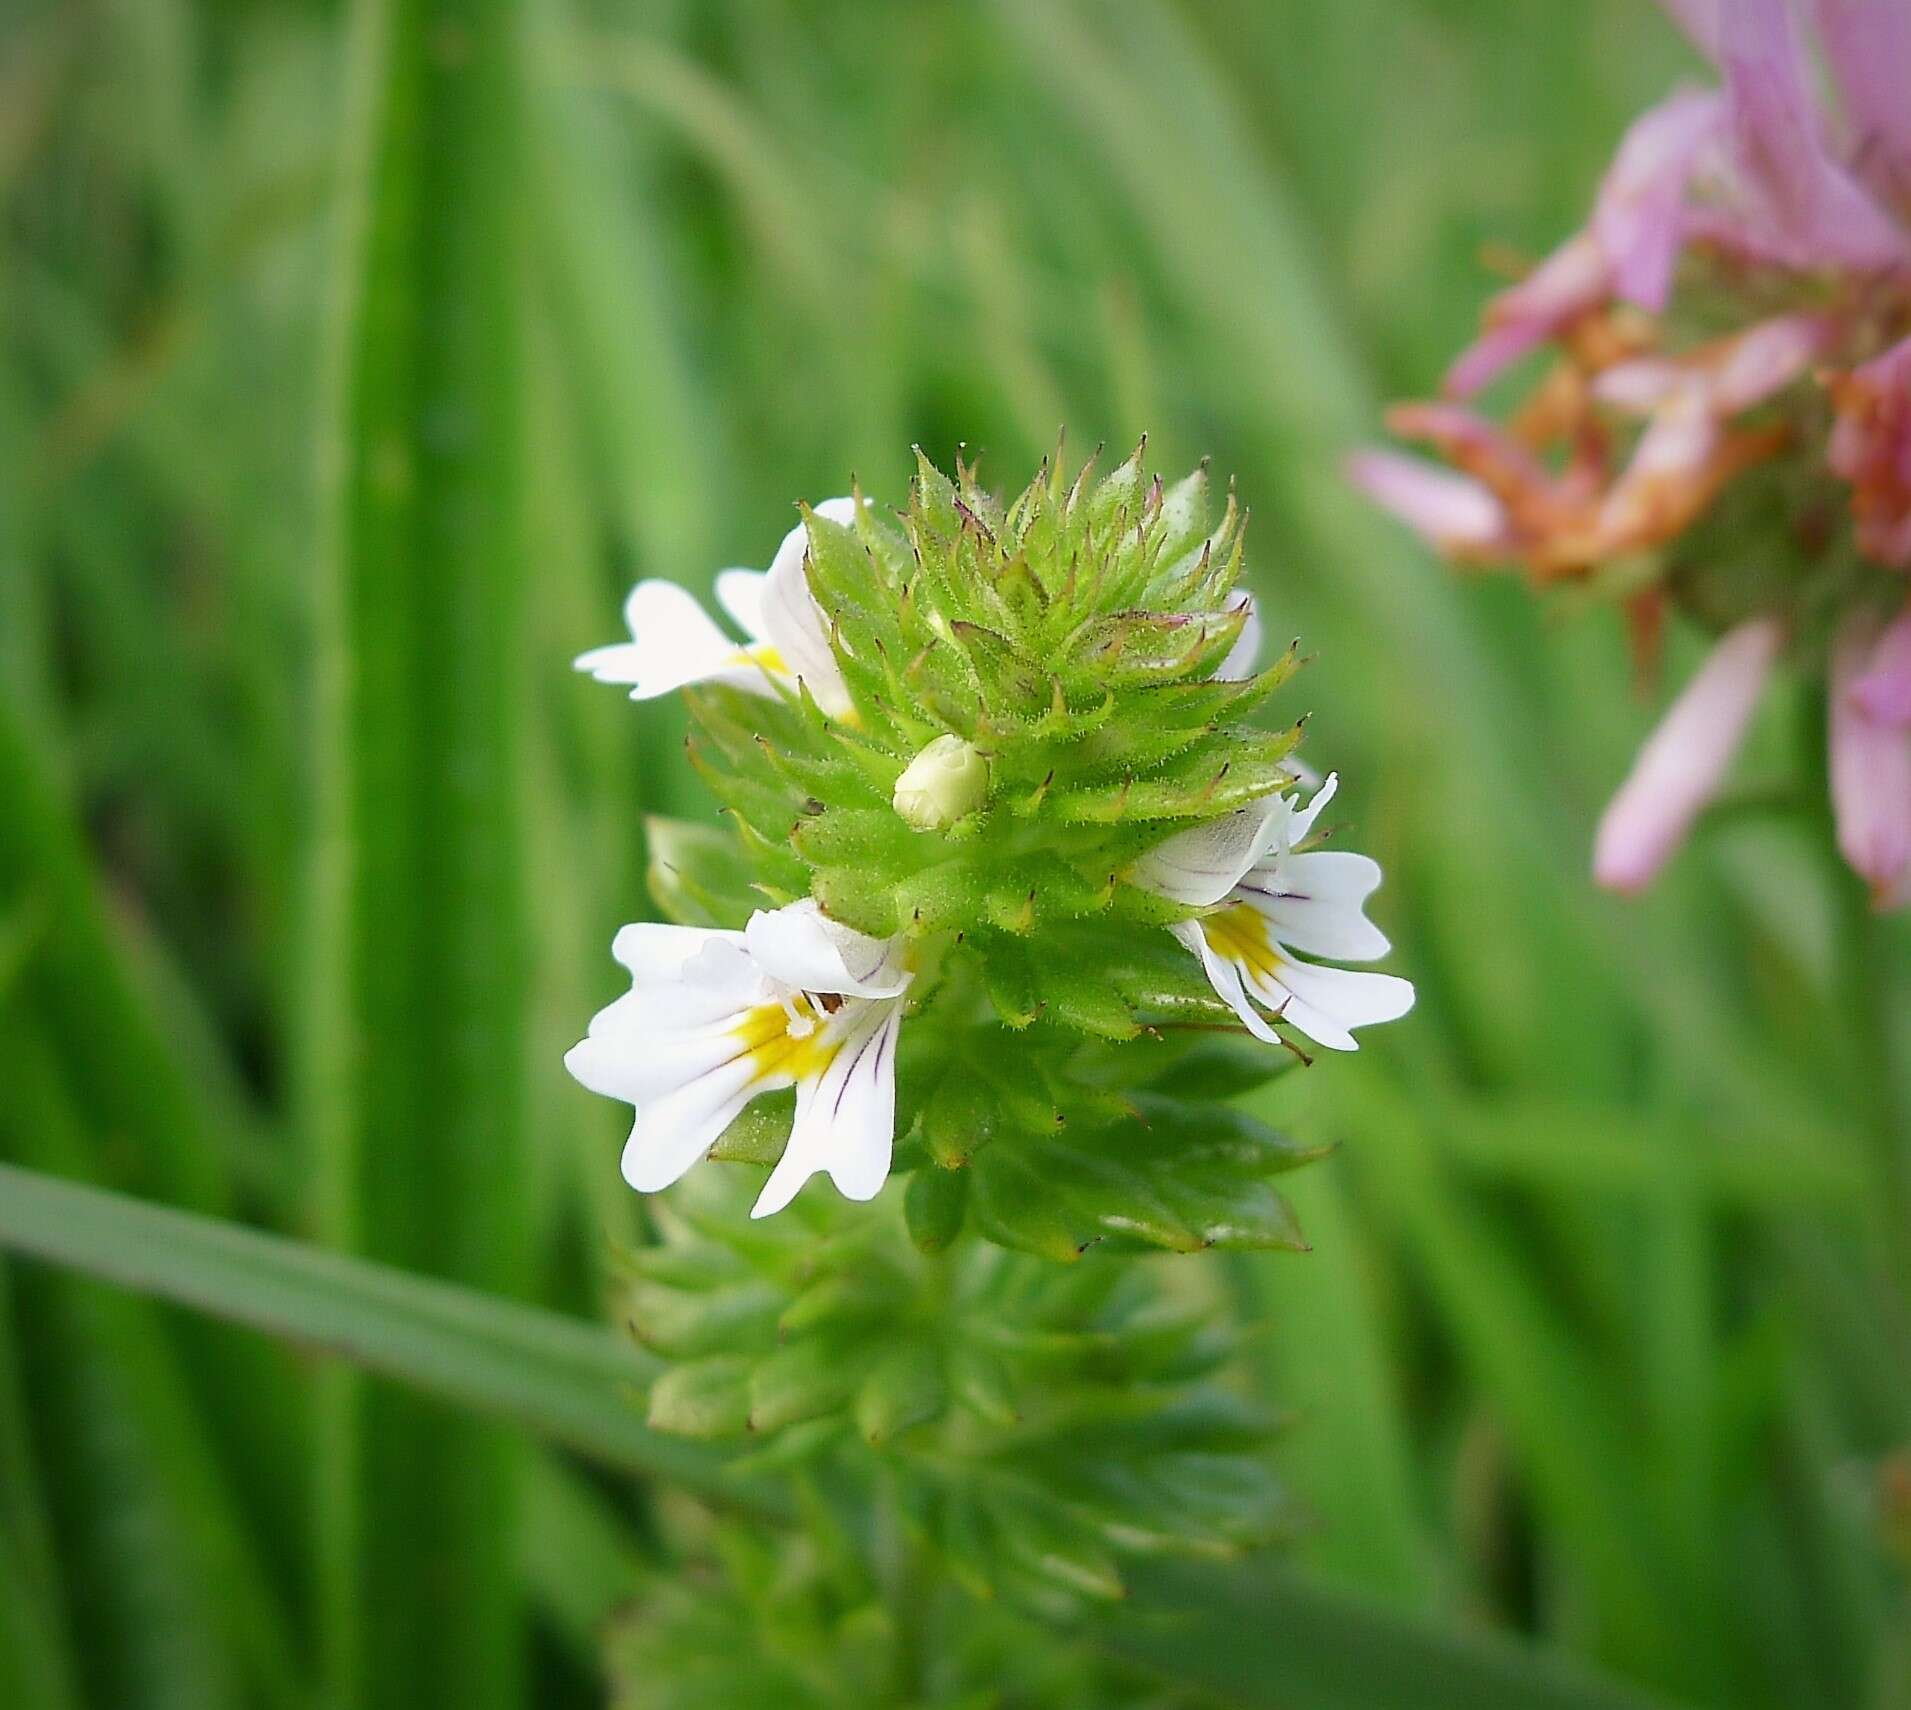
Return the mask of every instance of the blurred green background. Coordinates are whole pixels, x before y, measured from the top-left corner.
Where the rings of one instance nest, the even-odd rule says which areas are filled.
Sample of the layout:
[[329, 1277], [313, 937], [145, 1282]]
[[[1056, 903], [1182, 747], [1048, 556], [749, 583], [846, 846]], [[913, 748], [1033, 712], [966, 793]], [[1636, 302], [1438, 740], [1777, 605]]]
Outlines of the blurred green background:
[[[1610, 614], [1537, 603], [1510, 579], [1456, 579], [1344, 490], [1337, 466], [1393, 395], [1429, 392], [1488, 289], [1483, 243], [1542, 252], [1578, 218], [1623, 123], [1697, 64], [1646, 0], [887, 0], [480, 4], [6, 0], [0, 47], [0, 1156], [598, 1316], [610, 1245], [635, 1216], [615, 1169], [623, 1115], [567, 1081], [559, 1055], [616, 987], [610, 932], [644, 908], [642, 814], [702, 814], [674, 703], [636, 708], [568, 671], [575, 652], [613, 638], [630, 581], [765, 563], [800, 497], [904, 494], [912, 442], [1018, 485], [1065, 424], [1073, 451], [1148, 436], [1167, 473], [1209, 454], [1253, 510], [1249, 558], [1271, 631], [1316, 655], [1278, 710], [1312, 712], [1306, 756], [1345, 776], [1340, 810], [1389, 874], [1376, 908], [1421, 996], [1413, 1019], [1272, 1089], [1266, 1114], [1341, 1150], [1293, 1182], [1314, 1253], [1236, 1264], [1270, 1392], [1295, 1413], [1284, 1462], [1313, 1519], [1293, 1556], [1303, 1571], [1453, 1631], [1518, 1630], [1689, 1704], [1845, 1709], [1911, 1703], [1911, 1327], [1885, 1276], [1872, 1168], [1906, 1106], [1911, 957], [1902, 924], [1869, 920], [1810, 820], [1727, 814], [1643, 903], [1600, 898], [1585, 878], [1592, 823], [1650, 720]], [[0, 1701], [34, 1707], [593, 1704], [601, 1617], [667, 1562], [632, 1491], [229, 1331], [41, 1270], [0, 1265]], [[1755, 783], [1806, 762], [1780, 693], [1745, 768]]]

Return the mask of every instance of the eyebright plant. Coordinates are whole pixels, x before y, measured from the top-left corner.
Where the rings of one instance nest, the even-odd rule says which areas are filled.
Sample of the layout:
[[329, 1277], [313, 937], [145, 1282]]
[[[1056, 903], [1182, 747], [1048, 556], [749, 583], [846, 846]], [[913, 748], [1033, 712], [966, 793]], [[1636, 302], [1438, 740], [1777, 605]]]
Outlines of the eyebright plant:
[[[1622, 604], [1641, 664], [1651, 665], [1668, 612], [1677, 610], [1717, 638], [1712, 654], [1648, 743], [1598, 829], [1594, 877], [1622, 892], [1649, 884], [1720, 787], [1769, 674], [1781, 660], [1828, 683], [1830, 788], [1841, 850], [1884, 907], [1911, 898], [1911, 453], [1911, 4], [1895, 0], [1664, 0], [1667, 9], [1719, 71], [1721, 87], [1682, 89], [1640, 117], [1625, 135], [1584, 228], [1486, 306], [1482, 334], [1448, 370], [1443, 401], [1397, 405], [1387, 420], [1398, 435], [1430, 444], [1453, 468], [1379, 450], [1355, 458], [1352, 478], [1460, 566], [1516, 565], [1537, 585], [1584, 584]], [[1468, 402], [1512, 365], [1540, 350], [1548, 356], [1536, 385], [1502, 428]]]
[[[1163, 1273], [1166, 1252], [1304, 1245], [1274, 1178], [1314, 1155], [1226, 1101], [1412, 1003], [1405, 980], [1355, 967], [1389, 948], [1363, 911], [1381, 873], [1367, 857], [1324, 847], [1336, 780], [1315, 781], [1293, 756], [1299, 732], [1253, 722], [1297, 664], [1293, 649], [1260, 669], [1255, 607], [1242, 586], [1244, 520], [1231, 494], [1212, 523], [1204, 469], [1169, 488], [1144, 474], [1141, 450], [1101, 479], [1053, 461], [1006, 504], [961, 465], [953, 482], [923, 459], [902, 512], [853, 496], [806, 508], [765, 572], [725, 570], [715, 584], [732, 636], [677, 586], [642, 582], [626, 604], [632, 640], [584, 654], [579, 667], [642, 698], [686, 691], [692, 756], [730, 827], [651, 822], [651, 890], [670, 922], [625, 925], [612, 950], [632, 981], [566, 1058], [583, 1085], [635, 1107], [622, 1173], [639, 1190], [663, 1190], [714, 1158], [656, 1206], [653, 1243], [627, 1255], [617, 1315], [664, 1367], [647, 1400], [657, 1430], [738, 1443], [737, 1477], [781, 1475], [801, 1498], [800, 1531], [755, 1540], [710, 1525], [692, 1552], [715, 1558], [705, 1595], [662, 1594], [628, 1622], [618, 1652], [633, 1661], [625, 1702], [968, 1703], [998, 1679], [1017, 1615], [1123, 1595], [1127, 1559], [1156, 1551], [1231, 1552], [1272, 1541], [1290, 1521], [1267, 1455], [1274, 1422], [1243, 1394], [1228, 1299], [1205, 1271]], [[1042, 1702], [1141, 1703], [1086, 1663], [1054, 1664]], [[691, 1632], [755, 1632], [751, 1646], [677, 1643]], [[988, 1624], [951, 1610], [951, 1596], [991, 1604]], [[947, 1679], [908, 1674], [924, 1655], [948, 1660]]]
[[[654, 890], [678, 923], [625, 926], [612, 949], [633, 982], [566, 1059], [583, 1085], [636, 1107], [623, 1173], [641, 1191], [668, 1187], [707, 1153], [772, 1163], [752, 1215], [780, 1211], [817, 1172], [855, 1201], [879, 1192], [895, 1160], [969, 1176], [992, 1238], [1062, 1258], [1112, 1234], [1174, 1248], [1287, 1241], [1286, 1214], [1262, 1183], [1286, 1154], [1262, 1137], [1166, 1143], [1189, 1123], [1176, 1103], [1151, 1144], [1136, 1095], [1206, 1044], [1241, 1036], [1277, 1047], [1355, 1049], [1354, 1029], [1403, 1014], [1412, 988], [1394, 976], [1329, 965], [1384, 955], [1388, 942], [1363, 914], [1381, 872], [1366, 856], [1318, 847], [1332, 777], [1301, 801], [1296, 727], [1271, 732], [1248, 721], [1295, 669], [1294, 649], [1260, 670], [1254, 604], [1242, 589], [1243, 519], [1232, 495], [1211, 527], [1205, 469], [1168, 488], [1144, 475], [1140, 450], [1099, 482], [1052, 461], [1006, 505], [961, 467], [953, 482], [922, 459], [906, 510], [890, 515], [859, 495], [805, 509], [766, 573], [723, 571], [715, 591], [745, 637], [733, 640], [679, 587], [644, 581], [629, 597], [630, 642], [586, 653], [578, 666], [642, 699], [685, 688], [692, 712], [691, 757], [734, 824], [734, 843], [685, 826], [652, 825]], [[1205, 1104], [1232, 1087], [1194, 1078], [1190, 1090]], [[972, 1197], [967, 1182], [940, 1191], [954, 1208]]]

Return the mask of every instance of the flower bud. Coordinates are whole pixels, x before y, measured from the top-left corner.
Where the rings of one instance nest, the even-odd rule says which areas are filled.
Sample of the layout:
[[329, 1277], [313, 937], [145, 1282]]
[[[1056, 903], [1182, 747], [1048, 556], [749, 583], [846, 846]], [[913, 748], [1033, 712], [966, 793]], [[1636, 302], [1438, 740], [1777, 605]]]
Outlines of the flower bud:
[[989, 790], [989, 763], [973, 745], [953, 734], [943, 734], [924, 747], [897, 780], [892, 800], [896, 812], [911, 826], [923, 831], [945, 830], [982, 805]]

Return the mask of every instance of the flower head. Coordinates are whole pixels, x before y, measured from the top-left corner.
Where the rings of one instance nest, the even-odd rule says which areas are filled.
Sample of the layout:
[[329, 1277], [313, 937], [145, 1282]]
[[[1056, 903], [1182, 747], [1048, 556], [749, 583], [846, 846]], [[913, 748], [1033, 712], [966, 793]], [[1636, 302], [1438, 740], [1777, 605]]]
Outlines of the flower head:
[[1485, 311], [1482, 337], [1456, 360], [1447, 377], [1446, 390], [1458, 399], [1472, 396], [1510, 363], [1558, 335], [1615, 297], [1652, 311], [1663, 307], [1683, 234], [1682, 217], [1687, 187], [1701, 150], [1719, 135], [1723, 110], [1716, 94], [1686, 91], [1647, 112], [1630, 128], [1600, 189], [1587, 229], [1573, 236], [1519, 284], [1496, 296]]
[[[923, 459], [904, 512], [819, 505], [761, 578], [726, 572], [717, 591], [746, 633], [774, 651], [739, 662], [726, 639], [671, 651], [645, 637], [585, 660], [594, 671], [650, 692], [672, 678], [691, 687], [689, 757], [726, 810], [736, 838], [682, 825], [653, 836], [653, 892], [689, 926], [628, 926], [615, 945], [633, 988], [599, 1015], [568, 1061], [581, 1082], [636, 1106], [624, 1173], [640, 1189], [667, 1186], [710, 1151], [775, 1163], [756, 1212], [776, 1211], [819, 1169], [853, 1199], [878, 1191], [900, 1133], [909, 1167], [928, 1160], [966, 1185], [911, 1196], [972, 1213], [992, 1241], [1069, 1259], [1111, 1230], [1168, 1247], [1292, 1244], [1291, 1217], [1262, 1180], [1275, 1160], [1266, 1140], [1162, 1148], [1169, 1110], [1143, 1101], [1189, 1031], [1284, 1042], [1281, 1023], [1336, 1049], [1353, 1048], [1352, 1029], [1405, 1012], [1407, 982], [1308, 961], [1371, 959], [1387, 947], [1361, 911], [1380, 874], [1365, 857], [1300, 848], [1333, 786], [1296, 805], [1298, 727], [1267, 729], [1252, 718], [1298, 664], [1292, 648], [1264, 668], [1257, 658], [1260, 616], [1243, 580], [1245, 518], [1233, 495], [1211, 522], [1205, 469], [1169, 486], [1144, 474], [1141, 450], [1099, 478], [1052, 463], [1006, 501], [959, 464], [953, 481]], [[1179, 868], [1214, 847], [1224, 852], [1217, 884], [1191, 892]], [[761, 1093], [795, 1088], [787, 1141], [773, 1111], [737, 1118]], [[1094, 1169], [1083, 1172], [1076, 1136], [1097, 1136]], [[905, 1001], [912, 1015], [900, 1074], [896, 1055]], [[1251, 1046], [1261, 1076], [1285, 1061]], [[1045, 1184], [1051, 1168], [1086, 1178]]]
[[772, 912], [758, 911], [741, 933], [646, 923], [625, 926], [614, 941], [612, 954], [632, 975], [632, 990], [593, 1017], [587, 1037], [567, 1054], [566, 1067], [588, 1089], [631, 1103], [637, 1114], [621, 1163], [626, 1181], [641, 1191], [657, 1191], [674, 1183], [705, 1154], [748, 1104], [763, 1094], [795, 1087], [796, 1111], [789, 1143], [752, 1211], [758, 1218], [783, 1208], [812, 1174], [825, 1171], [846, 1198], [871, 1199], [887, 1177], [894, 1134], [895, 1046], [909, 974], [901, 944], [877, 941], [831, 921], [807, 899]]

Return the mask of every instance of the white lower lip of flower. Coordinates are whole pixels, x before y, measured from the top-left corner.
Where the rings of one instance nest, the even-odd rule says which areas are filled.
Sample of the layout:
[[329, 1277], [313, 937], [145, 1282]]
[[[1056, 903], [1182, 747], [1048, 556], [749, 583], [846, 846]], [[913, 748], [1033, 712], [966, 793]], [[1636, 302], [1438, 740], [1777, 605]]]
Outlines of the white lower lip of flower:
[[1358, 1048], [1352, 1029], [1400, 1018], [1411, 1009], [1415, 995], [1409, 981], [1385, 974], [1327, 966], [1300, 959], [1273, 937], [1265, 917], [1252, 903], [1244, 900], [1194, 922], [1185, 922], [1169, 930], [1200, 959], [1212, 986], [1255, 1036], [1274, 1043], [1280, 1038], [1261, 1011], [1265, 1011], [1323, 1047], [1349, 1052]]
[[827, 1172], [838, 1191], [851, 1200], [869, 1200], [880, 1190], [887, 1178], [894, 1136], [895, 1053], [901, 1018], [901, 1000], [846, 1001], [846, 1020], [817, 1071], [796, 1079], [797, 1106], [789, 1142], [751, 1211], [757, 1219], [785, 1208], [812, 1174]]
[[1290, 949], [1341, 961], [1371, 961], [1386, 955], [1390, 948], [1387, 938], [1364, 914], [1364, 903], [1382, 883], [1381, 869], [1370, 857], [1349, 851], [1324, 850], [1293, 855], [1250, 871], [1234, 890], [1236, 901], [1257, 913], [1274, 941]]
[[602, 682], [630, 686], [632, 700], [649, 700], [694, 683], [723, 682], [756, 694], [774, 695], [776, 679], [789, 676], [779, 650], [758, 633], [742, 644], [724, 634], [686, 589], [667, 581], [647, 580], [636, 585], [625, 605], [625, 617], [633, 640], [588, 651], [575, 661], [576, 668]]
[[[588, 1036], [566, 1056], [567, 1067], [584, 1086], [637, 1107], [621, 1165], [626, 1179], [639, 1191], [656, 1191], [680, 1179], [755, 1097], [794, 1086], [798, 1105], [789, 1143], [756, 1204], [755, 1217], [783, 1208], [812, 1174], [826, 1172], [847, 1197], [867, 1200], [886, 1180], [893, 1140], [895, 1044], [908, 977], [893, 947], [827, 921], [811, 902], [755, 916], [745, 934], [663, 926], [630, 927], [620, 933], [615, 952], [632, 973], [633, 989], [593, 1018]], [[825, 988], [786, 984], [766, 962], [830, 980]]]
[[[826, 622], [811, 596], [803, 566], [807, 536], [801, 524], [784, 538], [768, 572], [729, 568], [718, 575], [715, 586], [717, 601], [748, 638], [740, 643], [725, 634], [684, 587], [663, 579], [639, 581], [626, 601], [624, 616], [633, 640], [587, 651], [575, 661], [576, 668], [603, 682], [630, 686], [632, 700], [652, 699], [693, 684], [716, 682], [767, 696], [800, 679], [827, 714], [846, 717], [852, 706], [831, 646]], [[845, 526], [855, 521], [855, 500], [836, 497], [814, 507], [814, 515]]]

